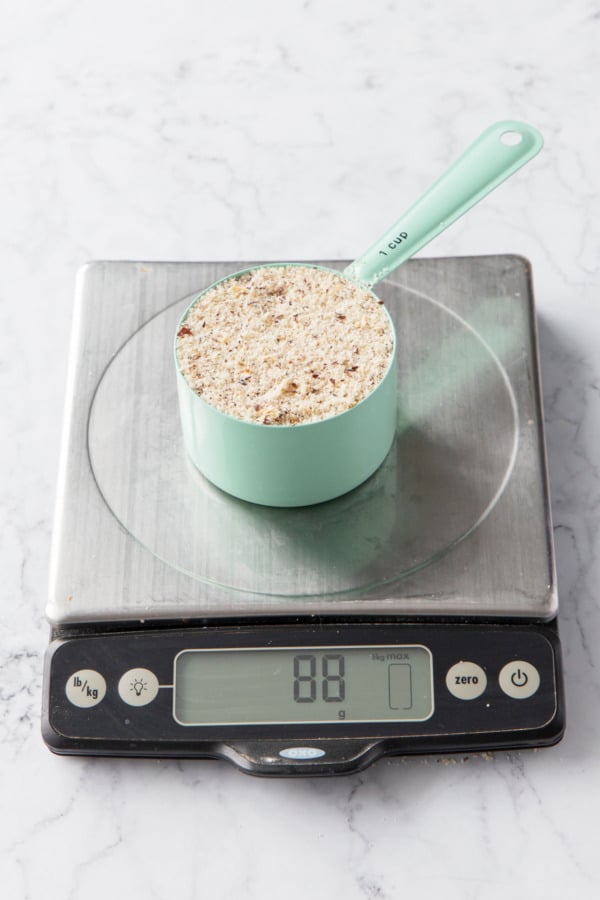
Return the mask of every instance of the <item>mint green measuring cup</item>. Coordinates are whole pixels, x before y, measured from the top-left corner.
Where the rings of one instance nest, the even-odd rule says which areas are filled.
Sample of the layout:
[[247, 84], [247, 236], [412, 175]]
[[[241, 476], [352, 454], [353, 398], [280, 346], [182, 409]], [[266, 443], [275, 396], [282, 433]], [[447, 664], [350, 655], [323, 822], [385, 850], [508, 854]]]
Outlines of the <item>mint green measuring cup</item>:
[[[376, 471], [390, 450], [397, 429], [397, 400], [396, 345], [384, 377], [366, 397], [350, 409], [326, 419], [292, 425], [266, 425], [235, 418], [209, 405], [191, 388], [179, 369], [175, 339], [175, 358], [180, 413], [185, 447], [196, 468], [211, 482], [234, 497], [266, 506], [291, 507], [309, 505], [333, 499], [357, 487]], [[540, 133], [529, 125], [515, 121], [499, 121], [485, 130], [432, 186], [366, 251], [342, 272], [331, 270], [369, 290], [417, 252], [538, 153], [544, 144]], [[241, 270], [212, 285], [195, 297], [178, 324], [176, 336], [198, 298], [216, 285], [262, 266]], [[308, 263], [278, 263], [267, 266], [304, 266]], [[390, 317], [391, 334], [395, 331]]]

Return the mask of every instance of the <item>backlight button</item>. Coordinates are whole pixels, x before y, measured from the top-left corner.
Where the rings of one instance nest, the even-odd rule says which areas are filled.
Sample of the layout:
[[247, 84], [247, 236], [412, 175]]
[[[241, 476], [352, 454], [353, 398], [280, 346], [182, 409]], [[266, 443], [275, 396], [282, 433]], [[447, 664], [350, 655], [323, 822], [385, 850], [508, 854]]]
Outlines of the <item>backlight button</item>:
[[129, 670], [123, 674], [118, 683], [118, 693], [122, 700], [129, 705], [139, 707], [144, 706], [150, 703], [156, 698], [159, 688], [159, 683], [155, 674], [151, 671], [145, 668], [138, 668]]

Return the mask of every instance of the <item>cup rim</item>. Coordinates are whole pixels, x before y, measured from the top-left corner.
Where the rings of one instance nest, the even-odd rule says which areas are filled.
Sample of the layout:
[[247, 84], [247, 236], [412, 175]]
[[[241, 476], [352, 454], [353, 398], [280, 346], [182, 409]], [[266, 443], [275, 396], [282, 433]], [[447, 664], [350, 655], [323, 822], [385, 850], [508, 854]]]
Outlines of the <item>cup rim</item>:
[[188, 305], [179, 320], [175, 332], [173, 348], [176, 371], [181, 382], [199, 403], [216, 414], [241, 425], [280, 432], [284, 430], [313, 427], [337, 420], [354, 412], [373, 396], [384, 383], [395, 366], [397, 351], [396, 329], [391, 315], [383, 303], [383, 309], [388, 319], [393, 344], [388, 366], [379, 382], [360, 401], [349, 408], [333, 415], [307, 422], [275, 424], [267, 424], [244, 419], [225, 412], [210, 404], [191, 387], [181, 370], [177, 354], [177, 342], [179, 330], [184, 324], [192, 308], [203, 295], [225, 281], [238, 278], [249, 272], [264, 268], [285, 267], [291, 266], [317, 269], [333, 273], [367, 290], [379, 303], [379, 299], [371, 288], [346, 276], [341, 270], [308, 262], [294, 261], [256, 264], [231, 273], [215, 281], [198, 293]]

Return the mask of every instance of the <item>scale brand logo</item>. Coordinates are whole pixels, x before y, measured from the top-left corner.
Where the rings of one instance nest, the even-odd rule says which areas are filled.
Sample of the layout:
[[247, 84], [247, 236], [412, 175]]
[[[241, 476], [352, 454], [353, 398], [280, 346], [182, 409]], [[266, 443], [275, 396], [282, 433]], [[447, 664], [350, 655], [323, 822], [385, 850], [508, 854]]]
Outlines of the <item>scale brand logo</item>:
[[319, 748], [311, 747], [292, 747], [279, 751], [279, 757], [295, 760], [307, 760], [319, 758], [325, 756], [325, 751]]

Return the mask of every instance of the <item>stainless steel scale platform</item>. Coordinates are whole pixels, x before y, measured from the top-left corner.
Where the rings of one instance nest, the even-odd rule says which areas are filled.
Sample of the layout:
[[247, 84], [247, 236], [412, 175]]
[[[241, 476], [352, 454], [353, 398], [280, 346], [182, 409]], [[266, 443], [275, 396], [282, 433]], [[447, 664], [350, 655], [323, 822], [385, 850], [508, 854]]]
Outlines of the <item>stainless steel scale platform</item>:
[[[362, 486], [335, 501], [300, 509], [261, 508], [232, 498], [207, 482], [187, 459], [180, 434], [172, 346], [176, 323], [196, 292], [248, 263], [94, 262], [79, 273], [47, 615], [54, 633], [47, 660], [44, 735], [56, 752], [225, 757], [257, 774], [328, 774], [358, 769], [382, 754], [552, 743], [561, 737], [563, 726], [556, 592], [531, 279], [528, 263], [515, 255], [412, 260], [376, 288], [397, 326], [399, 395], [397, 440], [382, 467]], [[301, 719], [289, 712], [247, 718], [218, 711], [222, 721], [178, 723], [177, 654], [218, 645], [232, 654], [241, 642], [246, 648], [330, 646], [424, 648], [432, 655], [427, 676], [418, 676], [417, 693], [429, 676], [427, 729], [403, 712], [394, 726], [368, 721], [364, 710], [356, 720]], [[136, 671], [154, 675], [153, 702], [132, 706], [123, 699], [118, 664], [105, 661], [122, 653], [131, 661], [131, 684]], [[97, 673], [101, 699], [86, 697], [95, 675], [78, 695], [86, 672]], [[450, 686], [450, 670], [472, 680]], [[492, 648], [487, 657], [475, 660], [482, 640]], [[131, 719], [152, 710], [153, 723]], [[435, 721], [449, 701], [444, 727]], [[325, 265], [343, 269], [346, 263], [326, 260]], [[502, 706], [500, 719], [484, 712]], [[148, 657], [137, 651], [150, 639]], [[523, 724], [524, 709], [533, 715]]]

